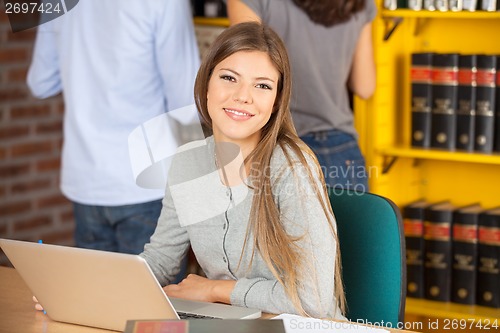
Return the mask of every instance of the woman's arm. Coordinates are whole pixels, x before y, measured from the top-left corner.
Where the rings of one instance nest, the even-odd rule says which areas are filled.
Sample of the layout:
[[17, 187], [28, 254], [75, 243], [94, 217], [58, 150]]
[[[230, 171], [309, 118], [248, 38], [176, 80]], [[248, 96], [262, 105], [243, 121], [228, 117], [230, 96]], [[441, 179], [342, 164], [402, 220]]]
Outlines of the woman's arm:
[[374, 92], [376, 84], [376, 74], [372, 42], [372, 26], [370, 21], [363, 28], [360, 34], [356, 48], [351, 69], [351, 71], [348, 82], [348, 86], [351, 91], [362, 99], [367, 99], [371, 97]]
[[163, 207], [154, 234], [152, 235], [149, 243], [145, 245], [144, 251], [140, 254], [148, 263], [155, 276], [161, 285], [164, 286], [172, 282], [176, 275], [180, 270], [180, 265], [182, 260], [186, 255], [189, 248], [189, 239], [187, 231], [180, 225], [168, 184], [163, 202]]
[[231, 280], [211, 280], [201, 276], [193, 274], [189, 274], [183, 281], [178, 284], [173, 284], [163, 287], [168, 296], [173, 297], [194, 300], [194, 301], [215, 302], [230, 304], [230, 296], [237, 281]]
[[245, 4], [239, 0], [227, 0], [227, 11], [229, 20], [231, 25], [234, 25], [238, 23], [250, 21], [254, 21], [261, 22], [261, 20], [257, 14], [249, 7]]

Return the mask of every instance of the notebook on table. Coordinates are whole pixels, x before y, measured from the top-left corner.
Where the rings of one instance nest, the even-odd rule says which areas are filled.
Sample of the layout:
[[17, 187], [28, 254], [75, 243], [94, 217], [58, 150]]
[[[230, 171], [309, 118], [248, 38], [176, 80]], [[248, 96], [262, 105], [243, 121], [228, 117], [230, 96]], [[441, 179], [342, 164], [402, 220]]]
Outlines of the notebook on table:
[[0, 246], [27, 285], [52, 320], [120, 331], [124, 331], [127, 320], [180, 319], [178, 312], [223, 319], [247, 319], [258, 318], [262, 315], [260, 310], [214, 303], [197, 302], [167, 297], [145, 260], [137, 255], [126, 254], [70, 247], [4, 239], [0, 239]]

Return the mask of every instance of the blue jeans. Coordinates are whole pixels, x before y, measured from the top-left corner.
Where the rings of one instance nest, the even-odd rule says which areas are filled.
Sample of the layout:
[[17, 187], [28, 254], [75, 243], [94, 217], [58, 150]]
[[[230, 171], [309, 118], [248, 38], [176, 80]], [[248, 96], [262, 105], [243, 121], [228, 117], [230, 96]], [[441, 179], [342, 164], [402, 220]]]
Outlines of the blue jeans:
[[352, 135], [336, 130], [331, 130], [308, 133], [300, 138], [313, 150], [316, 155], [324, 175], [327, 186], [368, 192], [368, 173], [365, 164], [365, 160], [360, 150], [356, 139]]
[[[117, 206], [95, 206], [85, 205], [73, 202], [74, 214], [76, 223], [75, 236], [75, 241], [77, 247], [132, 254], [138, 254], [142, 252], [146, 243], [149, 243], [151, 236], [155, 230], [162, 207], [162, 200], [158, 200], [139, 204]], [[176, 282], [180, 282], [186, 274], [187, 262], [187, 257], [181, 265], [181, 271], [177, 277]]]

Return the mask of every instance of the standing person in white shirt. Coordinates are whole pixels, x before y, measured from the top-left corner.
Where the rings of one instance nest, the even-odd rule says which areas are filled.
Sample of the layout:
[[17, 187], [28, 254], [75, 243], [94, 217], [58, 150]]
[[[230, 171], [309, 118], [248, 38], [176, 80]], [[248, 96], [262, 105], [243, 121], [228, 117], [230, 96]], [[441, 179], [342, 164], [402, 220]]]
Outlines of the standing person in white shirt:
[[146, 1], [118, 0], [112, 1], [84, 0], [68, 13], [39, 27], [32, 61], [28, 76], [28, 86], [37, 98], [47, 98], [63, 92], [65, 107], [61, 178], [61, 191], [73, 202], [76, 225], [75, 240], [78, 247], [139, 254], [155, 229], [162, 205], [163, 190], [151, 190], [138, 187], [135, 183], [128, 155], [128, 135], [136, 127], [146, 121], [165, 112], [193, 103], [193, 87], [200, 60], [194, 32], [189, 0], [150, 0]]

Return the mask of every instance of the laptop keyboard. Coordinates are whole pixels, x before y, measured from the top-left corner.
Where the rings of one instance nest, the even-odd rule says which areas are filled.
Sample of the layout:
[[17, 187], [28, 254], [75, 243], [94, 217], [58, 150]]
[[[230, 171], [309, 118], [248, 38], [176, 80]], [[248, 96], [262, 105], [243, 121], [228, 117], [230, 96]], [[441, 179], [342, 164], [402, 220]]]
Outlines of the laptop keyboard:
[[176, 313], [179, 315], [180, 319], [223, 319], [221, 318], [215, 317], [203, 315], [190, 313], [178, 312]]

